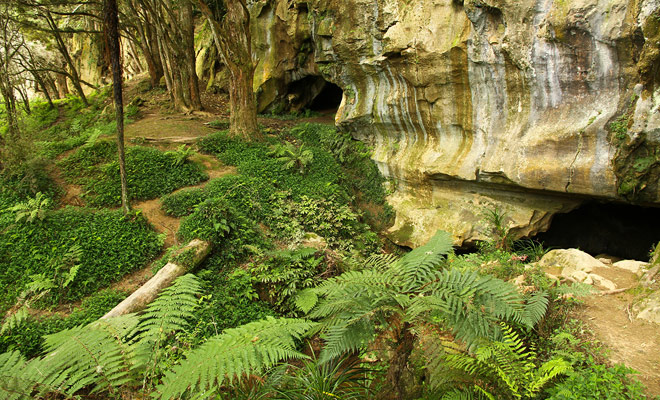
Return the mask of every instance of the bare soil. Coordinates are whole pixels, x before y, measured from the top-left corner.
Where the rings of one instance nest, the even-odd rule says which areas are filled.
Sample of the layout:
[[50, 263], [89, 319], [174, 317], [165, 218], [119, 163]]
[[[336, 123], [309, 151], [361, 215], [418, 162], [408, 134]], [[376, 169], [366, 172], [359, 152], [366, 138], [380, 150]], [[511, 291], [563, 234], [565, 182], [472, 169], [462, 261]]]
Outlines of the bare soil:
[[577, 317], [583, 321], [593, 332], [597, 339], [603, 343], [610, 350], [609, 357], [612, 363], [617, 364], [621, 363], [640, 372], [638, 377], [647, 388], [647, 394], [651, 396], [660, 395], [660, 326], [640, 319], [636, 319], [632, 309], [634, 303], [639, 301], [641, 289], [637, 287], [638, 279], [635, 275], [628, 271], [612, 267], [613, 268], [600, 268], [594, 272], [612, 281], [620, 288], [634, 288], [623, 293], [607, 295], [592, 295], [585, 299], [585, 304], [577, 313]]

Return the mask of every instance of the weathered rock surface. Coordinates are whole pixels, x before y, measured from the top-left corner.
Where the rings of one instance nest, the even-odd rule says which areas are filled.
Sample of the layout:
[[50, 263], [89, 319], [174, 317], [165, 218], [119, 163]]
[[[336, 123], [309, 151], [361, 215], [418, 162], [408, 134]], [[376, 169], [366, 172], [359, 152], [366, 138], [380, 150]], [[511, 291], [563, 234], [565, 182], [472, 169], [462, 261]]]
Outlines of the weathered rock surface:
[[577, 249], [559, 249], [548, 252], [537, 264], [551, 273], [557, 271], [560, 276], [569, 280], [596, 286], [601, 289], [610, 290], [616, 290], [618, 285], [601, 275], [610, 267], [588, 254]]
[[639, 304], [632, 309], [637, 313], [637, 318], [656, 323], [660, 324], [660, 290], [653, 293]]
[[648, 269], [650, 263], [633, 260], [623, 260], [617, 262], [613, 264], [613, 267], [627, 270], [633, 273], [639, 277], [643, 276], [644, 272]]
[[[390, 199], [398, 214], [391, 235], [399, 243], [414, 246], [424, 242], [439, 228], [453, 232], [458, 243], [486, 238], [482, 214], [484, 208], [498, 208], [507, 213], [512, 234], [522, 236], [546, 229], [553, 214], [577, 207], [586, 196], [658, 204], [660, 121], [660, 2], [656, 0], [586, 0], [564, 1], [534, 0], [307, 0], [260, 0], [251, 2], [255, 55], [259, 60], [255, 81], [260, 108], [296, 107], [320, 90], [321, 77], [342, 87], [344, 95], [337, 117], [338, 126], [374, 146], [373, 159], [397, 187]], [[303, 94], [295, 84], [305, 79], [310, 89]]]

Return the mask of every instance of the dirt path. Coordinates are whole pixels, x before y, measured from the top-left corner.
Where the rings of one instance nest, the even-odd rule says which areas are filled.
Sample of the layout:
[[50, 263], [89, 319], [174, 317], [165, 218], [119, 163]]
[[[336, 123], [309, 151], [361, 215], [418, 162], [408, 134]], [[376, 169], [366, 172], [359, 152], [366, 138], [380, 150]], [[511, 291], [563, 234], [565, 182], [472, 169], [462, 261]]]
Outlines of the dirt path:
[[[610, 349], [609, 359], [615, 364], [621, 363], [640, 372], [638, 377], [647, 388], [647, 393], [652, 396], [660, 395], [660, 325], [655, 324], [635, 318], [632, 309], [633, 304], [637, 299], [634, 294], [641, 292], [639, 287], [622, 293], [609, 295], [592, 295], [585, 299], [585, 305], [578, 312], [578, 316], [594, 333], [597, 338]], [[638, 285], [638, 278], [630, 272], [616, 268], [601, 269], [595, 272], [612, 281], [620, 288], [632, 287]]]

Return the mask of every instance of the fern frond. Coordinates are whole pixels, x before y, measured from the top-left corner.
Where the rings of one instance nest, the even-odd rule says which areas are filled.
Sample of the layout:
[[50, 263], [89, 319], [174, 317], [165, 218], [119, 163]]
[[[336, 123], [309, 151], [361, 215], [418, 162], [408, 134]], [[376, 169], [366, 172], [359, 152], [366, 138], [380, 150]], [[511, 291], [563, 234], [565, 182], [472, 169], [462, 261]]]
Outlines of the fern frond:
[[449, 233], [442, 231], [438, 231], [426, 244], [413, 250], [391, 265], [390, 270], [398, 279], [401, 286], [401, 290], [407, 292], [420, 288], [434, 278], [440, 264], [453, 247], [453, 241]]
[[54, 376], [58, 374], [67, 374], [66, 378], [63, 382], [63, 388], [66, 393], [73, 395], [82, 388], [91, 387], [93, 392], [117, 387], [136, 381], [133, 371], [132, 352], [130, 346], [125, 338], [130, 331], [134, 329], [138, 321], [136, 315], [128, 315], [119, 317], [97, 321], [92, 324], [62, 331], [52, 335], [46, 336], [45, 345], [48, 354], [40, 360], [40, 364], [48, 373]]
[[318, 296], [313, 289], [305, 289], [297, 294], [295, 301], [295, 306], [299, 309], [304, 313], [308, 313], [318, 302]]
[[363, 265], [364, 269], [372, 269], [378, 271], [383, 271], [389, 267], [399, 259], [395, 254], [389, 253], [384, 254], [374, 254], [367, 258]]
[[28, 307], [24, 305], [15, 312], [6, 317], [0, 329], [0, 334], [19, 328], [28, 317], [29, 315], [28, 311]]
[[549, 302], [547, 296], [548, 295], [544, 292], [539, 291], [532, 294], [528, 300], [526, 304], [525, 310], [525, 314], [523, 319], [523, 323], [527, 326], [532, 327], [538, 323], [546, 314], [547, 308]]
[[166, 374], [161, 385], [157, 389], [161, 399], [177, 398], [187, 392], [193, 393], [204, 392], [211, 388], [222, 385], [227, 382], [232, 382], [247, 374], [258, 374], [279, 362], [290, 359], [308, 358], [296, 350], [296, 342], [314, 326], [313, 322], [297, 319], [279, 319], [269, 318], [265, 320], [250, 323], [236, 328], [225, 330], [223, 334], [213, 338], [188, 354], [187, 359]]
[[198, 304], [197, 298], [201, 294], [202, 290], [199, 280], [194, 274], [187, 274], [176, 279], [174, 283], [163, 291], [156, 300], [155, 299], [140, 316], [140, 322], [137, 328], [137, 336], [141, 341], [149, 337], [154, 337], [172, 332], [184, 330], [188, 325], [188, 320], [194, 316], [194, 311]]
[[38, 398], [44, 398], [46, 394], [51, 393], [57, 394], [69, 398], [62, 391], [63, 384], [67, 376], [66, 371], [53, 371], [49, 369], [41, 363], [40, 359], [36, 359], [31, 361], [25, 361], [18, 351], [9, 352], [0, 355], [0, 398], [7, 400], [28, 400]]

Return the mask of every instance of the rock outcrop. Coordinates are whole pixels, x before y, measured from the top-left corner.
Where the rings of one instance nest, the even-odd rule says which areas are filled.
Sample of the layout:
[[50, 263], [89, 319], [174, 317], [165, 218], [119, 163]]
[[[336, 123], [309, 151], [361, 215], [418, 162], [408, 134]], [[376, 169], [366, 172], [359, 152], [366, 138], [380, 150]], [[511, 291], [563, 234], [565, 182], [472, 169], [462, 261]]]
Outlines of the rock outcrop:
[[660, 113], [660, 9], [658, 0], [422, 0], [261, 0], [252, 2], [256, 56], [260, 59], [255, 80], [261, 110], [281, 107], [283, 101], [301, 101], [301, 93], [289, 93], [302, 78], [319, 87], [327, 80], [343, 88], [343, 98], [336, 120], [339, 127], [374, 147], [373, 158], [397, 188], [390, 200], [398, 214], [390, 233], [398, 243], [413, 246], [424, 242], [439, 228], [452, 232], [459, 243], [485, 238], [483, 209], [499, 209], [507, 214], [513, 235], [529, 235], [546, 228], [553, 214], [575, 208], [587, 197], [659, 204]]

